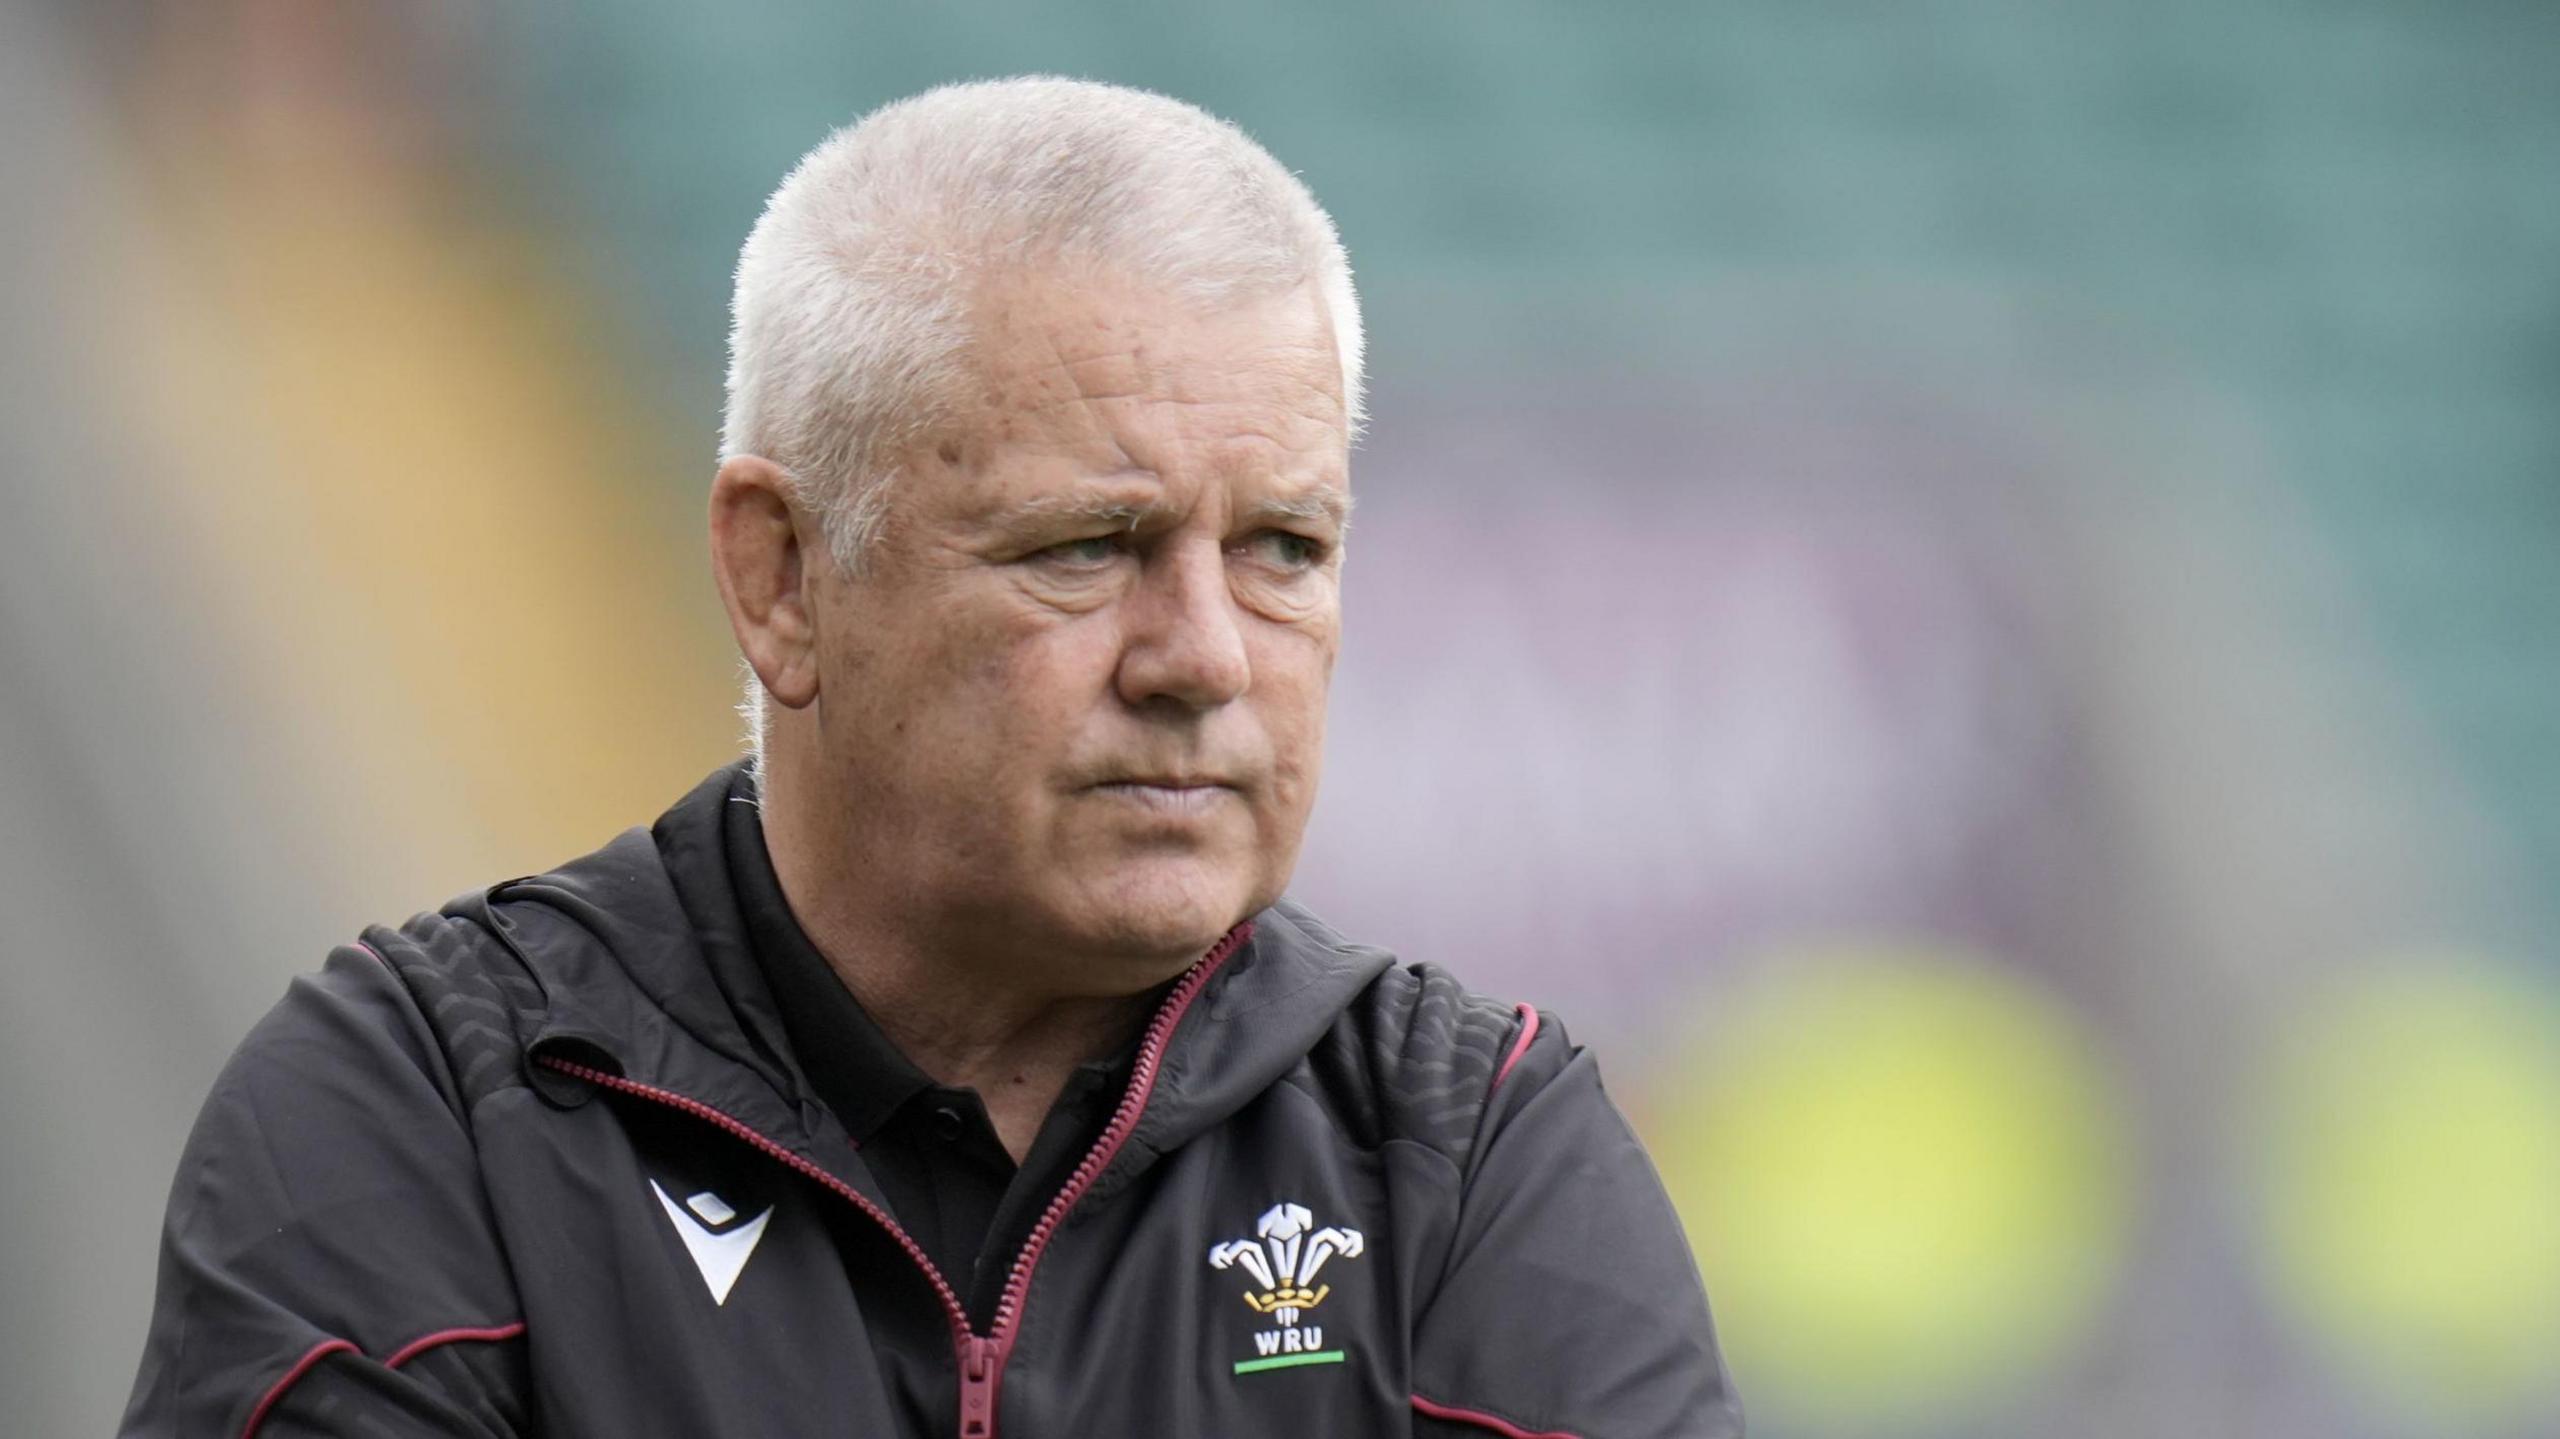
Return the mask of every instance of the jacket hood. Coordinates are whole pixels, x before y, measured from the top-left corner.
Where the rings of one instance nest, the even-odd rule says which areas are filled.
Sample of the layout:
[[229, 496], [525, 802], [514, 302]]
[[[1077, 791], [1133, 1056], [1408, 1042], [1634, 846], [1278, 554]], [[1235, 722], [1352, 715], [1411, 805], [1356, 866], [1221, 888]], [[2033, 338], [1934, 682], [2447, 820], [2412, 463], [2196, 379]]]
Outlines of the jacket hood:
[[[720, 818], [737, 766], [715, 772], [649, 828], [628, 830], [600, 850], [539, 875], [509, 881], [447, 909], [498, 936], [542, 990], [542, 1011], [526, 1037], [527, 1061], [546, 1053], [591, 1064], [718, 1108], [804, 1153], [846, 1142], [843, 1131], [818, 1101], [792, 1053], [771, 992], [735, 924], [689, 913], [669, 865], [719, 864]], [[1211, 976], [1172, 1032], [1140, 1122], [1105, 1180], [1110, 1187], [1241, 1108], [1299, 1062], [1363, 989], [1394, 961], [1387, 951], [1349, 942], [1296, 902], [1285, 898], [1244, 922], [1247, 935]], [[724, 880], [712, 889], [731, 903]]]

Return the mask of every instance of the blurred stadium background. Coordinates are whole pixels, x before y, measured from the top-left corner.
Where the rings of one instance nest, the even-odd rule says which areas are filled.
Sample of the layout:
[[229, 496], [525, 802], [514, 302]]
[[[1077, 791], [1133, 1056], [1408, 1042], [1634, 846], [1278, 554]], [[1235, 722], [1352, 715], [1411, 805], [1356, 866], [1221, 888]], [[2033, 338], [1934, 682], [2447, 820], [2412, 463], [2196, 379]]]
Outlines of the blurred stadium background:
[[1159, 87], [1234, 118], [1305, 175], [1345, 229], [1370, 310], [1376, 394], [1327, 789], [1297, 888], [1346, 928], [1553, 1009], [1603, 1056], [1686, 1215], [1759, 1436], [2532, 1436], [2560, 1421], [2560, 8], [2487, 0], [1667, 5], [1455, 4], [332, 4], [314, 0], [0, 0], [0, 438], [10, 456], [0, 548], [0, 1428], [57, 1436], [109, 1429], [132, 1375], [176, 1148], [215, 1066], [285, 981], [359, 926], [579, 852], [651, 814], [733, 750], [733, 664], [696, 538], [717, 416], [728, 267], [766, 189], [830, 126], [939, 80], [1041, 69]]

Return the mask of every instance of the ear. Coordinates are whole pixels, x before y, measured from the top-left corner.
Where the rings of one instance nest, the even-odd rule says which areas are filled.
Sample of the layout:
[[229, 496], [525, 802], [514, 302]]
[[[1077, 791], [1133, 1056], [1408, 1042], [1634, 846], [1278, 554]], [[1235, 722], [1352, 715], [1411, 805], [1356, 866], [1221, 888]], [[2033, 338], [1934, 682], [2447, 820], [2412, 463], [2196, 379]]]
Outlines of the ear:
[[773, 700], [788, 708], [801, 709], [817, 697], [819, 686], [813, 583], [824, 561], [812, 522], [809, 536], [800, 533], [804, 518], [790, 500], [792, 482], [786, 471], [759, 456], [745, 455], [723, 462], [712, 486], [708, 516], [712, 569], [739, 649]]

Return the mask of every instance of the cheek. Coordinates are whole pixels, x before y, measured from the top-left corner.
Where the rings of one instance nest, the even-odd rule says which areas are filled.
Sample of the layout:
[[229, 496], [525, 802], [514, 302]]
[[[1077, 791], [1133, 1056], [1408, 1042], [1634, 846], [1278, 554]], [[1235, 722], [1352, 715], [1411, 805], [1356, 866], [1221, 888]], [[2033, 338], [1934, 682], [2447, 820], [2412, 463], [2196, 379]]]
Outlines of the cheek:
[[1321, 759], [1329, 685], [1337, 650], [1334, 629], [1329, 626], [1289, 629], [1277, 634], [1256, 659], [1256, 691], [1261, 699], [1262, 721], [1274, 747], [1277, 774], [1283, 784], [1284, 808], [1300, 812], [1308, 805]]
[[961, 702], [970, 712], [970, 721], [1027, 759], [1072, 748], [1089, 725], [1094, 709], [1110, 694], [1117, 653], [1115, 635], [1106, 615], [1072, 616], [1043, 615], [996, 626], [975, 640], [976, 651], [954, 682], [968, 693]]
[[862, 625], [827, 679], [837, 703], [858, 714], [859, 736], [848, 745], [872, 767], [939, 773], [958, 782], [1000, 767], [1038, 733], [1057, 662], [1047, 638], [978, 596], [944, 594], [899, 596], [899, 606], [880, 605], [850, 618]]
[[1268, 674], [1274, 685], [1293, 699], [1313, 706], [1315, 721], [1320, 727], [1323, 705], [1339, 649], [1339, 613], [1329, 607], [1296, 623], [1275, 627], [1259, 661], [1269, 666]]

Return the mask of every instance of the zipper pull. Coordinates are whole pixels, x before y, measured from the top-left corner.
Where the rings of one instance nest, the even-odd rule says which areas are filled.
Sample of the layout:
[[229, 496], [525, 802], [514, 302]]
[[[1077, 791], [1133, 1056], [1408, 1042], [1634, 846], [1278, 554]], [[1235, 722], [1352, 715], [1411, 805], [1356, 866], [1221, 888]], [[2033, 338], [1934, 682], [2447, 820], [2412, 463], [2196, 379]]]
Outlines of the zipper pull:
[[997, 1341], [972, 1334], [965, 1340], [958, 1355], [960, 1384], [958, 1433], [961, 1439], [994, 1439], [996, 1431], [996, 1390], [1000, 1370]]

